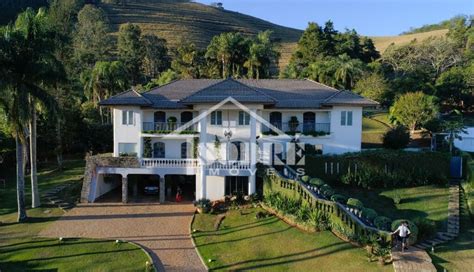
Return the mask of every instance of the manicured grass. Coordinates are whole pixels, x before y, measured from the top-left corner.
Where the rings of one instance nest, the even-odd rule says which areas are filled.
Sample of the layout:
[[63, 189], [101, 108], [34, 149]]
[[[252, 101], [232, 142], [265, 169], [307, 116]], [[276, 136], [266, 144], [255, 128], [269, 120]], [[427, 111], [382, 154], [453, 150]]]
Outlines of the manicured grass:
[[443, 244], [435, 248], [435, 253], [431, 255], [433, 262], [439, 271], [443, 271], [445, 269], [448, 271], [472, 271], [474, 268], [474, 223], [468, 212], [465, 201], [462, 202], [461, 209], [461, 218], [460, 233], [457, 239], [446, 244]]
[[370, 114], [370, 118], [368, 117], [363, 117], [362, 124], [362, 147], [367, 148], [372, 148], [381, 147], [383, 134], [388, 130], [390, 126], [388, 120], [388, 114], [384, 112], [379, 112], [381, 113], [376, 113]]
[[[337, 187], [336, 191], [350, 197], [356, 198], [362, 201], [366, 207], [375, 209], [379, 215], [387, 216], [393, 220], [402, 218], [412, 220], [416, 218], [426, 218], [435, 221], [439, 228], [445, 228], [445, 224], [447, 220], [448, 209], [449, 189], [446, 187], [440, 187], [433, 185], [426, 185], [417, 187], [389, 189], [375, 189], [371, 190], [345, 187]], [[400, 204], [394, 204], [394, 198], [398, 196], [402, 197]]]
[[341, 240], [328, 231], [316, 233], [306, 233], [288, 225], [274, 216], [263, 219], [256, 219], [255, 214], [262, 209], [258, 208], [234, 210], [228, 212], [218, 231], [214, 230], [215, 215], [196, 215], [192, 228], [199, 231], [193, 234], [199, 251], [211, 270], [255, 270], [278, 271], [393, 271], [392, 265], [380, 266], [375, 262], [369, 263], [364, 249], [355, 247]]
[[[28, 271], [33, 270], [68, 271], [145, 271], [145, 263], [148, 259], [147, 255], [137, 246], [127, 243], [116, 245], [114, 241], [107, 241], [87, 239], [67, 239], [61, 243], [56, 239], [38, 237], [39, 232], [62, 215], [63, 211], [56, 207], [44, 204], [41, 208], [27, 210], [29, 221], [20, 224], [16, 222], [16, 205], [15, 180], [11, 178], [6, 189], [0, 188], [0, 271]], [[76, 181], [84, 172], [84, 161], [68, 161], [63, 172], [55, 171], [53, 166], [42, 168], [39, 177], [40, 192], [50, 187], [66, 182]], [[73, 199], [78, 197], [78, 187], [74, 185], [72, 190], [64, 192], [65, 196]], [[26, 182], [27, 188], [29, 188], [29, 182]], [[30, 203], [29, 196], [26, 203]]]

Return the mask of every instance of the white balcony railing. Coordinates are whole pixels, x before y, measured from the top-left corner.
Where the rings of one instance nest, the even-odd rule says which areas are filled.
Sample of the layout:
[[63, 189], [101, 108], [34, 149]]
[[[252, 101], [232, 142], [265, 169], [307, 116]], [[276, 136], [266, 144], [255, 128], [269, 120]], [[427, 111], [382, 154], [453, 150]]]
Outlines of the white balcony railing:
[[145, 159], [141, 159], [141, 166], [147, 168], [180, 168], [191, 168], [198, 167], [199, 163], [198, 159], [177, 159], [155, 158], [143, 158]]
[[[199, 159], [177, 159], [155, 158], [142, 158], [141, 161], [141, 166], [147, 168], [195, 168], [200, 166]], [[207, 169], [211, 169], [234, 170], [232, 169], [240, 170], [251, 169], [251, 164], [247, 161], [218, 161], [209, 163], [204, 167]]]
[[251, 166], [249, 162], [245, 161], [217, 161], [215, 162], [210, 163], [205, 167], [208, 169], [214, 169], [231, 170], [235, 170], [233, 169], [240, 170], [251, 169]]

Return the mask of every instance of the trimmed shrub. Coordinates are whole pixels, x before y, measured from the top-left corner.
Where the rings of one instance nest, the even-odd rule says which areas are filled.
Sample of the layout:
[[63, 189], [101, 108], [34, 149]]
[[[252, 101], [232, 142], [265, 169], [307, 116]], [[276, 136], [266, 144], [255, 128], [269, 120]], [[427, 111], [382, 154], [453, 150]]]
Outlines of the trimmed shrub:
[[410, 140], [410, 135], [406, 127], [402, 126], [399, 125], [387, 131], [383, 136], [383, 145], [385, 148], [392, 149], [400, 149], [405, 148], [408, 144]]
[[331, 196], [331, 201], [338, 202], [338, 203], [345, 204], [347, 202], [348, 198], [346, 196], [339, 194], [335, 194]]
[[390, 218], [383, 216], [377, 216], [374, 220], [374, 224], [378, 229], [388, 231], [391, 229], [391, 225], [392, 221]]
[[301, 180], [306, 183], [308, 183], [309, 179], [310, 181], [310, 176], [306, 175], [302, 177]]
[[312, 185], [317, 187], [321, 187], [321, 186], [325, 185], [325, 183], [322, 179], [316, 178], [311, 178], [309, 182]]
[[[338, 155], [307, 156], [305, 170], [309, 176], [318, 177], [329, 183], [337, 184], [343, 182], [350, 185], [365, 188], [378, 188], [413, 186], [431, 184], [440, 184], [445, 185], [449, 181], [450, 155], [446, 153], [436, 152], [414, 152], [384, 149]], [[335, 173], [330, 171], [330, 164], [340, 170]]]
[[373, 222], [374, 219], [378, 216], [377, 212], [373, 209], [369, 208], [363, 208], [362, 211], [362, 216], [368, 220], [369, 221]]
[[395, 231], [400, 225], [403, 221], [407, 221], [408, 223], [408, 227], [411, 232], [411, 233], [408, 240], [409, 240], [409, 244], [412, 245], [416, 243], [418, 236], [419, 232], [417, 226], [412, 222], [408, 220], [404, 219], [397, 219], [391, 223], [391, 231]]
[[347, 201], [347, 205], [351, 207], [353, 207], [361, 210], [361, 209], [365, 208], [364, 207], [363, 203], [359, 200], [355, 198], [349, 198]]
[[424, 218], [417, 218], [413, 220], [414, 224], [417, 226], [418, 230], [418, 235], [417, 239], [418, 241], [422, 241], [430, 238], [435, 236], [437, 231], [436, 224], [434, 221]]
[[321, 186], [320, 190], [322, 195], [329, 199], [331, 198], [331, 196], [335, 194], [335, 192], [329, 185], [325, 184], [322, 186]]

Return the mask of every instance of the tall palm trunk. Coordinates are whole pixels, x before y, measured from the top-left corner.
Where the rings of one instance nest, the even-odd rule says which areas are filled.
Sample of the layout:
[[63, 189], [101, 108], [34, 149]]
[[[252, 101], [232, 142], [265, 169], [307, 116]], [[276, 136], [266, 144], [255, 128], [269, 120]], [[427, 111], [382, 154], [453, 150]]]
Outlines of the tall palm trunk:
[[30, 138], [29, 136], [30, 144], [30, 165], [31, 169], [30, 173], [31, 179], [32, 204], [32, 208], [36, 208], [40, 206], [40, 198], [38, 189], [37, 176], [37, 164], [36, 151], [37, 144], [36, 146], [37, 134], [37, 122], [36, 109], [34, 104], [34, 100], [30, 97], [31, 114], [31, 118], [29, 124]]
[[27, 218], [25, 203], [25, 194], [24, 159], [24, 144], [21, 140], [17, 134], [16, 139], [16, 149], [17, 171], [17, 193], [18, 215], [18, 222], [24, 222]]
[[56, 150], [56, 156], [58, 168], [61, 171], [63, 169], [63, 165], [62, 146], [62, 138], [61, 123], [61, 119], [58, 115], [57, 119], [56, 128], [56, 138], [57, 146], [55, 152]]

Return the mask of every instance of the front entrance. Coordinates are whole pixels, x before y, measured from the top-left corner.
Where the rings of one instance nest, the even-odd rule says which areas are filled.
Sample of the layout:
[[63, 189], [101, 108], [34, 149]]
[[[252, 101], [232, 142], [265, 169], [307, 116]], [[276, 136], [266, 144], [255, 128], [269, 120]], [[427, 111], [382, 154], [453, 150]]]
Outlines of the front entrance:
[[233, 195], [248, 195], [249, 179], [247, 176], [226, 176], [225, 179], [225, 194], [226, 196]]
[[181, 191], [182, 201], [195, 201], [196, 183], [196, 175], [165, 175], [165, 197], [166, 201], [175, 202], [178, 191]]

